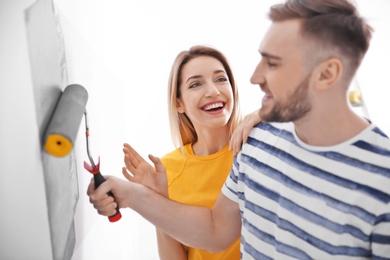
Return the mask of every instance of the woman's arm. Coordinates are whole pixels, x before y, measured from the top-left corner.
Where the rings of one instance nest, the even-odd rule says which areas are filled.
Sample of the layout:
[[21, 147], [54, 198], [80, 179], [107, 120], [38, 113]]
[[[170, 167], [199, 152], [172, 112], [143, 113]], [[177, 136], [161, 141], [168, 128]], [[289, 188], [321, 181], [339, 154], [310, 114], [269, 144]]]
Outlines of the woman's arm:
[[183, 245], [179, 242], [168, 235], [161, 231], [157, 228], [156, 231], [158, 245], [158, 249], [160, 260], [187, 260], [187, 253]]
[[[147, 162], [128, 144], [124, 144], [123, 153], [124, 151], [124, 161], [126, 166], [122, 170], [123, 174], [129, 181], [141, 184], [151, 188], [162, 195], [168, 198], [167, 176], [166, 178], [165, 172], [159, 173]], [[163, 232], [156, 228], [156, 234], [158, 246], [158, 249], [160, 260], [187, 260], [187, 253], [182, 244]]]

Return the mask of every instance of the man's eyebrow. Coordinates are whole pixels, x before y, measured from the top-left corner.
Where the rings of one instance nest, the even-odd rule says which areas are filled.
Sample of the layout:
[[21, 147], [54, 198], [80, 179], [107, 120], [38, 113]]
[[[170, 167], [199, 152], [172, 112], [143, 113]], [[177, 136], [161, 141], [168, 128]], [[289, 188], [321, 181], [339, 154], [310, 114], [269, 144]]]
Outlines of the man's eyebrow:
[[265, 52], [262, 52], [260, 53], [262, 56], [263, 57], [271, 59], [274, 59], [281, 60], [282, 58], [278, 56], [270, 54]]

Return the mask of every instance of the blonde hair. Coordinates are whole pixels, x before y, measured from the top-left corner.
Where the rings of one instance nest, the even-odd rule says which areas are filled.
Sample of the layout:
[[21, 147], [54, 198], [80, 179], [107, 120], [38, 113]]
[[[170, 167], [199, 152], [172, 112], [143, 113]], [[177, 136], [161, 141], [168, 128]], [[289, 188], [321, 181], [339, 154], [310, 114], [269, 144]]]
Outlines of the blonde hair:
[[172, 141], [177, 149], [177, 147], [182, 147], [187, 144], [196, 142], [199, 138], [191, 121], [185, 113], [179, 113], [177, 110], [177, 100], [181, 95], [180, 90], [181, 80], [181, 73], [183, 66], [191, 60], [200, 56], [207, 56], [215, 58], [221, 62], [227, 74], [232, 88], [234, 103], [234, 105], [231, 117], [228, 122], [229, 132], [229, 137], [231, 137], [232, 133], [239, 123], [241, 119], [241, 115], [239, 107], [239, 102], [237, 86], [229, 62], [223, 53], [212, 47], [197, 45], [190, 48], [189, 50], [181, 51], [176, 57], [171, 68], [168, 85], [168, 112], [170, 123]]

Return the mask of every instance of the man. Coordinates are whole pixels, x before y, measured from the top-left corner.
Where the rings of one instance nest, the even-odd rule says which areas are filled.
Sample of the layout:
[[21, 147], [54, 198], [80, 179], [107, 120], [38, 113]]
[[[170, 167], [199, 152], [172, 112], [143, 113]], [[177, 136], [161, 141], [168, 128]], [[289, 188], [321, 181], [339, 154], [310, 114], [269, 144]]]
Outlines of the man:
[[[357, 115], [350, 109], [347, 99], [348, 88], [368, 48], [372, 30], [348, 0], [289, 0], [284, 4], [272, 6], [269, 15], [272, 22], [259, 48], [262, 59], [252, 75], [251, 82], [259, 85], [264, 93], [260, 115], [264, 122], [255, 126], [250, 133], [248, 140], [234, 160], [232, 170], [213, 209], [189, 206], [173, 202], [142, 185], [111, 177], [95, 191], [91, 182], [88, 193], [91, 201], [100, 214], [107, 216], [114, 213], [116, 205], [133, 209], [163, 231], [185, 244], [211, 251], [223, 250], [241, 235], [241, 259], [283, 259], [288, 258], [311, 259], [358, 259], [367, 258], [390, 259], [390, 142], [387, 136], [371, 122]], [[132, 171], [147, 163], [130, 147], [125, 149], [127, 166]], [[156, 168], [156, 173], [164, 173], [164, 169], [157, 158], [151, 156]], [[115, 195], [116, 203], [105, 194], [111, 190]]]

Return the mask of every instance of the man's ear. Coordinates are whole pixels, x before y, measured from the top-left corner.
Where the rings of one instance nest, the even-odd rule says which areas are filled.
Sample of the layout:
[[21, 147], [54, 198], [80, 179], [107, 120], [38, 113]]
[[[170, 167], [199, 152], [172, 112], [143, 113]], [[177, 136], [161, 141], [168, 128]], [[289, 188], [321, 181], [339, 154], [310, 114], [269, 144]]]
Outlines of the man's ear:
[[317, 79], [317, 83], [316, 85], [318, 90], [324, 90], [328, 89], [332, 87], [337, 83], [340, 78], [341, 77], [343, 68], [340, 60], [335, 58], [331, 58], [318, 65], [317, 69], [316, 70]]
[[180, 99], [176, 99], [176, 108], [179, 113], [183, 113], [185, 112], [184, 105], [183, 105], [181, 100]]

